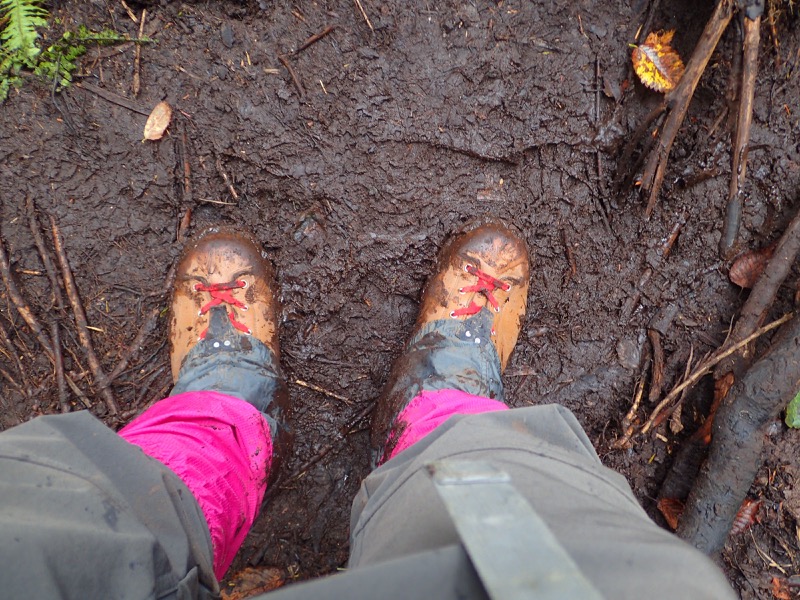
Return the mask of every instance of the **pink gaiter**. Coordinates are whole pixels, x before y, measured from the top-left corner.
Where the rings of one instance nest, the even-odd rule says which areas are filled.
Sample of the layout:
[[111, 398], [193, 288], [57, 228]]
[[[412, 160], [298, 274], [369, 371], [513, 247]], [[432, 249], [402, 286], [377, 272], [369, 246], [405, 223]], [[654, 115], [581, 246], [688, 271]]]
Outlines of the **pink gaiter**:
[[202, 509], [210, 531], [213, 546], [215, 575], [219, 580], [223, 577], [257, 516], [266, 488], [272, 454], [272, 443], [268, 423], [257, 409], [243, 400], [213, 391], [199, 391], [180, 394], [158, 402], [119, 432], [120, 436], [174, 471], [191, 491]]
[[423, 391], [411, 401], [405, 409], [398, 415], [397, 422], [405, 426], [390, 454], [386, 459], [390, 459], [426, 436], [451, 417], [455, 415], [465, 415], [496, 411], [507, 410], [508, 406], [501, 402], [487, 398], [473, 395], [457, 390], [447, 389], [436, 391]]

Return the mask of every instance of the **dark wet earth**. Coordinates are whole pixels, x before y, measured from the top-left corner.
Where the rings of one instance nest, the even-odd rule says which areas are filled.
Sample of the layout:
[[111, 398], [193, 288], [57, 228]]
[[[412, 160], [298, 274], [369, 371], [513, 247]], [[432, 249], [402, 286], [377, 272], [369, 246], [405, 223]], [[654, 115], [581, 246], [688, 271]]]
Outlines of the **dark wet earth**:
[[[349, 504], [369, 466], [369, 412], [414, 320], [420, 290], [448, 233], [475, 219], [500, 218], [517, 226], [529, 244], [534, 262], [528, 316], [505, 378], [508, 398], [514, 406], [558, 402], [575, 411], [606, 464], [625, 473], [646, 509], [663, 525], [654, 500], [679, 445], [702, 421], [711, 385], [699, 385], [682, 410], [684, 431], [676, 434], [665, 424], [624, 451], [611, 449], [649, 359], [645, 327], [660, 309], [673, 305], [678, 311], [665, 337], [667, 390], [681, 377], [691, 352], [695, 359], [720, 346], [747, 293], [730, 283], [717, 251], [730, 172], [728, 129], [713, 126], [726, 108], [727, 79], [737, 43], [734, 27], [726, 33], [703, 78], [672, 155], [660, 203], [648, 222], [635, 189], [612, 190], [621, 147], [660, 98], [633, 80], [629, 45], [646, 16], [647, 2], [362, 2], [373, 31], [354, 2], [149, 2], [145, 33], [158, 41], [141, 49], [141, 94], [133, 97], [134, 46], [92, 48], [83, 63], [82, 85], [53, 96], [49, 84], [29, 83], [0, 107], [2, 235], [17, 282], [36, 316], [61, 323], [65, 370], [85, 392], [94, 412], [117, 427], [167, 392], [171, 384], [164, 314], [132, 355], [130, 345], [149, 315], [168, 306], [163, 284], [186, 236], [217, 222], [251, 227], [276, 265], [283, 304], [282, 352], [295, 410], [296, 449], [234, 566], [276, 566], [289, 580], [329, 573], [347, 564]], [[779, 46], [763, 25], [741, 248], [758, 248], [777, 238], [797, 210], [800, 173], [800, 36], [796, 9], [783, 6], [775, 25]], [[772, 598], [773, 580], [798, 574], [798, 434], [777, 421], [770, 430], [766, 461], [749, 495], [764, 499], [756, 525], [728, 542], [723, 568], [743, 598]], [[26, 196], [34, 200], [43, 225], [51, 214], [60, 226], [101, 364], [108, 373], [127, 355], [130, 362], [111, 386], [123, 417], [110, 419], [82, 351], [71, 311], [52, 308], [48, 279], [30, 232]], [[0, 321], [9, 338], [0, 355], [3, 428], [60, 408], [52, 368], [2, 288]], [[677, 29], [675, 45], [686, 61], [702, 31], [713, 4], [663, 1], [653, 20], [654, 29]], [[138, 29], [119, 3], [71, 1], [53, 9], [67, 27], [109, 27], [134, 36]], [[163, 98], [176, 109], [167, 137], [157, 142], [140, 142], [147, 113]], [[796, 265], [771, 316], [789, 309], [799, 274]], [[671, 231], [685, 221], [668, 257], [662, 251]], [[331, 26], [336, 29], [298, 53], [303, 41]], [[645, 420], [655, 406], [645, 401], [638, 417]], [[294, 383], [297, 379], [320, 387], [328, 394]], [[73, 409], [84, 404], [70, 392]]]

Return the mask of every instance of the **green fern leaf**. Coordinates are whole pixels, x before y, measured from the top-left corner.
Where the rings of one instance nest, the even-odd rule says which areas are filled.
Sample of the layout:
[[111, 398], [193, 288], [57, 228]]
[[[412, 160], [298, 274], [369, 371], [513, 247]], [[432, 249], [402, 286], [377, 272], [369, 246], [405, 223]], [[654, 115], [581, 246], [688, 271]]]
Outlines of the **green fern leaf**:
[[35, 43], [38, 36], [36, 27], [43, 27], [47, 25], [48, 12], [39, 5], [42, 0], [0, 0], [0, 16], [7, 18], [7, 25], [0, 34], [0, 39], [5, 50], [11, 52], [19, 52], [28, 59], [32, 59], [40, 52]]

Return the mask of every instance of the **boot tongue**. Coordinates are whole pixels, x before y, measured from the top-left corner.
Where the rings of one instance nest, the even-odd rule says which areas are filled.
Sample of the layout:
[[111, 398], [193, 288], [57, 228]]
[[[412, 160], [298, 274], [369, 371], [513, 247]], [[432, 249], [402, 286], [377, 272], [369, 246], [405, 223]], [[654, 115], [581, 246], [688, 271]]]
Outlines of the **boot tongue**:
[[221, 338], [230, 332], [231, 327], [227, 311], [224, 306], [215, 306], [210, 309], [209, 325], [206, 335], [206, 339], [212, 338], [216, 339]]

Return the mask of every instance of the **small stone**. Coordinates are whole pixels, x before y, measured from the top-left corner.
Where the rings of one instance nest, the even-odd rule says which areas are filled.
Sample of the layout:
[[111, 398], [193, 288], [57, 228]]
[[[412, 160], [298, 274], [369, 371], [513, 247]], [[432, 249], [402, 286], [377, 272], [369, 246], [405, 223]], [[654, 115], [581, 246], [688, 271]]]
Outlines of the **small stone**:
[[222, 26], [221, 31], [221, 36], [223, 44], [229, 49], [233, 47], [235, 40], [233, 29], [230, 25], [226, 23]]

